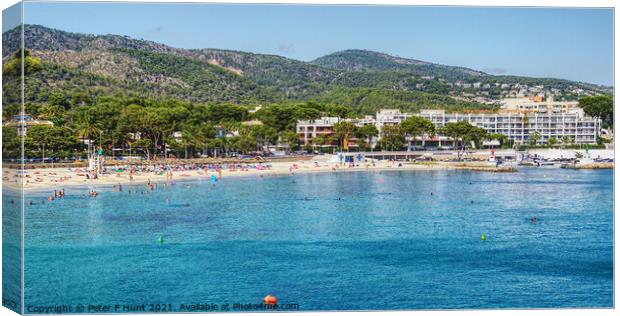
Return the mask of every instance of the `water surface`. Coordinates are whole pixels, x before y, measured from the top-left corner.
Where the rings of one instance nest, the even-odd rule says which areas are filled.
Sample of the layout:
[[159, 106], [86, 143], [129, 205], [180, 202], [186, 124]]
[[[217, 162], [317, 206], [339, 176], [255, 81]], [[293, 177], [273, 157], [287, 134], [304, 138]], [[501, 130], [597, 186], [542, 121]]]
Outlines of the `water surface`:
[[[179, 303], [259, 303], [266, 294], [274, 294], [283, 303], [298, 303], [301, 310], [595, 307], [613, 306], [613, 170], [570, 170], [525, 168], [516, 173], [480, 173], [461, 171], [412, 171], [364, 172], [225, 179], [213, 186], [207, 181], [180, 182], [148, 193], [144, 186], [124, 186], [123, 193], [99, 187], [100, 197], [83, 197], [89, 189], [68, 189], [66, 198], [41, 204], [48, 193], [32, 193], [28, 198], [36, 204], [27, 207], [25, 257], [26, 306], [69, 304], [132, 304], [171, 303], [177, 311]], [[531, 217], [539, 218], [535, 225], [530, 222]]]

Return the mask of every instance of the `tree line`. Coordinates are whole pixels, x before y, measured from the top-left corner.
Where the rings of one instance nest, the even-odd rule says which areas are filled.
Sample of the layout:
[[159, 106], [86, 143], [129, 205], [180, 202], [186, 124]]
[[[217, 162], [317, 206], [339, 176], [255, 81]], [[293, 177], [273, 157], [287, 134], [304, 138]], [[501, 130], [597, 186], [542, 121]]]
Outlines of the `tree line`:
[[[372, 89], [343, 90], [337, 89], [322, 97], [305, 101], [249, 102], [241, 104], [226, 102], [201, 103], [167, 97], [149, 97], [130, 95], [91, 94], [78, 90], [67, 91], [59, 90], [45, 91], [45, 101], [24, 103], [24, 111], [37, 119], [51, 121], [54, 125], [36, 125], [28, 128], [24, 141], [25, 156], [30, 158], [41, 157], [65, 158], [86, 156], [87, 142], [103, 148], [107, 155], [139, 154], [151, 158], [157, 156], [194, 157], [201, 154], [216, 155], [235, 153], [260, 152], [264, 146], [281, 143], [290, 151], [300, 150], [299, 139], [295, 130], [297, 121], [327, 116], [349, 118], [372, 113], [385, 106], [392, 106], [407, 111], [417, 110], [421, 107], [441, 107], [434, 95], [410, 91], [388, 91]], [[346, 121], [336, 124], [333, 136], [321, 135], [304, 149], [310, 151], [318, 146], [336, 142], [342, 148], [348, 139], [357, 137], [361, 148], [375, 150], [369, 146], [373, 137], [381, 136], [379, 150], [401, 150], [407, 137], [430, 136], [440, 133], [451, 138], [454, 147], [464, 149], [468, 142], [479, 143], [485, 136], [505, 141], [505, 136], [487, 135], [484, 131], [465, 122], [449, 123], [438, 131], [431, 122], [419, 117], [412, 117], [397, 125], [384, 127], [380, 133], [373, 125], [358, 127]], [[31, 56], [28, 51], [18, 51], [4, 65], [5, 82], [17, 81], [21, 73], [22, 55], [26, 79], [46, 70], [40, 59]], [[587, 114], [601, 118], [607, 126], [613, 126], [613, 98], [607, 95], [582, 98], [580, 105]], [[20, 138], [15, 127], [4, 125], [3, 153], [6, 158], [18, 158], [20, 154]], [[452, 110], [476, 108], [477, 104], [455, 100], [446, 96], [442, 101]], [[21, 103], [9, 102], [3, 107], [3, 118], [5, 122], [21, 112]], [[148, 55], [152, 60], [151, 67], [157, 67], [166, 56]], [[177, 58], [162, 64], [171, 70]]]
[[[398, 124], [390, 125], [383, 125], [381, 132], [373, 125], [364, 125], [360, 127], [349, 121], [343, 121], [339, 122], [334, 125], [334, 133], [331, 138], [323, 136], [316, 138], [314, 145], [322, 145], [327, 143], [336, 142], [341, 149], [346, 149], [345, 143], [355, 136], [359, 142], [360, 150], [377, 150], [398, 151], [402, 150], [411, 145], [415, 151], [419, 137], [423, 149], [427, 139], [439, 134], [446, 136], [452, 141], [453, 147], [463, 151], [467, 144], [473, 142], [478, 148], [482, 141], [489, 137], [484, 129], [472, 125], [466, 121], [452, 122], [446, 123], [443, 127], [438, 128], [429, 120], [425, 118], [417, 116], [411, 116], [404, 120]], [[372, 149], [372, 138], [380, 136], [379, 140], [376, 147]]]

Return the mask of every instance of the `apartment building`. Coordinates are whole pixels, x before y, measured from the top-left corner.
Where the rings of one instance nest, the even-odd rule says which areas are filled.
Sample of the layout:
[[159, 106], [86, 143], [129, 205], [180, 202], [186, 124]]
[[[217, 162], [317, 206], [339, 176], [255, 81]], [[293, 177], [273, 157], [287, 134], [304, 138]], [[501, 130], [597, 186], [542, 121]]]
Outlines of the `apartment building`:
[[516, 143], [527, 143], [534, 132], [538, 132], [541, 138], [536, 142], [542, 144], [553, 138], [559, 141], [566, 137], [570, 139], [576, 144], [595, 144], [601, 132], [601, 121], [595, 118], [583, 116], [581, 109], [575, 111], [555, 112], [523, 112], [517, 113], [501, 111], [497, 113], [447, 113], [441, 110], [422, 110], [419, 115], [433, 122], [436, 127], [440, 128], [451, 122], [466, 121], [475, 126], [483, 128], [490, 134], [503, 134]]
[[[345, 119], [359, 126], [374, 124], [381, 133], [384, 125], [393, 125], [398, 124], [407, 118], [416, 115], [423, 117], [433, 122], [436, 127], [440, 128], [451, 122], [466, 121], [475, 126], [483, 128], [490, 134], [503, 134], [518, 144], [529, 143], [531, 135], [537, 132], [540, 136], [536, 143], [542, 144], [547, 143], [552, 137], [561, 142], [565, 137], [575, 144], [594, 144], [601, 133], [601, 120], [585, 116], [580, 108], [570, 108], [567, 103], [567, 107], [559, 107], [555, 110], [550, 111], [545, 107], [545, 111], [504, 109], [496, 113], [448, 113], [443, 110], [423, 110], [419, 113], [404, 113], [396, 109], [384, 109], [377, 112], [374, 118], [370, 116], [354, 119]], [[333, 127], [340, 119], [333, 117], [325, 117], [317, 120], [299, 121], [297, 125], [297, 131], [303, 144], [311, 144], [313, 139], [319, 135], [333, 135]], [[447, 141], [446, 137], [439, 135], [427, 141]], [[371, 140], [374, 146], [379, 138]]]
[[509, 112], [526, 112], [549, 113], [556, 113], [577, 112], [583, 116], [583, 110], [578, 105], [578, 101], [555, 101], [552, 96], [545, 99], [541, 96], [530, 96], [532, 97], [514, 98], [508, 98], [500, 101], [502, 111]]
[[313, 144], [313, 140], [317, 137], [321, 135], [328, 136], [332, 136], [334, 132], [333, 126], [341, 120], [337, 117], [322, 117], [322, 118], [310, 120], [301, 120], [297, 122], [296, 129], [301, 141], [303, 145], [309, 144]]

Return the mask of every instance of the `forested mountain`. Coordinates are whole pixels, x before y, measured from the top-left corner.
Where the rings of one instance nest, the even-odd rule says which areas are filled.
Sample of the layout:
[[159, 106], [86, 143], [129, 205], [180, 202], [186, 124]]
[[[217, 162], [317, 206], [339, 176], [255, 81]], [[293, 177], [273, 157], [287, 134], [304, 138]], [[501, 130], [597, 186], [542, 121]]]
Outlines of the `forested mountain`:
[[455, 80], [460, 79], [466, 79], [475, 76], [488, 76], [488, 74], [478, 71], [466, 68], [441, 65], [413, 59], [407, 59], [373, 51], [352, 49], [334, 53], [315, 59], [310, 63], [329, 68], [350, 71], [362, 71], [366, 70], [383, 71], [401, 71], [410, 73], [421, 76], [432, 76]]
[[[20, 136], [11, 121], [21, 110], [21, 66], [25, 65], [25, 111], [34, 118], [52, 122], [29, 127], [23, 142], [25, 157], [51, 157], [68, 160], [87, 155], [84, 139], [89, 139], [109, 153], [120, 150], [123, 155], [135, 153], [146, 158], [157, 156], [196, 157], [203, 154], [252, 153], [267, 144], [288, 144], [290, 150], [301, 149], [295, 123], [325, 116], [348, 118], [377, 113], [380, 109], [398, 109], [409, 112], [432, 108], [460, 111], [497, 110], [499, 98], [542, 94], [559, 99], [574, 99], [588, 95], [613, 92], [612, 88], [565, 80], [492, 75], [466, 68], [441, 65], [364, 50], [346, 50], [306, 62], [279, 56], [218, 49], [181, 49], [150, 41], [134, 39], [125, 36], [77, 34], [35, 25], [25, 25], [25, 51], [19, 49], [21, 29], [8, 30], [3, 36], [3, 157], [16, 159], [22, 154]], [[317, 146], [339, 144], [335, 135], [314, 138], [304, 149], [310, 152]], [[230, 137], [216, 137], [222, 129], [239, 133]], [[243, 124], [249, 120], [259, 120], [261, 124]]]
[[[324, 56], [310, 62], [300, 61], [280, 56], [216, 49], [181, 49], [154, 42], [116, 35], [95, 35], [72, 33], [36, 25], [25, 25], [24, 30], [26, 48], [34, 57], [42, 59], [43, 70], [26, 78], [26, 101], [37, 103], [45, 103], [51, 92], [59, 90], [68, 95], [78, 93], [92, 96], [109, 95], [144, 97], [170, 97], [199, 103], [228, 102], [238, 104], [281, 103], [313, 100], [325, 102], [340, 102], [353, 108], [354, 112], [368, 114], [371, 109], [392, 106], [408, 109], [416, 109], [420, 107], [477, 107], [490, 108], [494, 100], [515, 94], [551, 94], [558, 98], [574, 99], [581, 95], [610, 92], [611, 88], [559, 79], [546, 79], [506, 76], [495, 76], [471, 69], [441, 65], [364, 50], [348, 50]], [[3, 33], [4, 63], [19, 47], [19, 28]], [[4, 101], [8, 103], [19, 102], [17, 81], [5, 80], [5, 89], [15, 93], [5, 93]]]

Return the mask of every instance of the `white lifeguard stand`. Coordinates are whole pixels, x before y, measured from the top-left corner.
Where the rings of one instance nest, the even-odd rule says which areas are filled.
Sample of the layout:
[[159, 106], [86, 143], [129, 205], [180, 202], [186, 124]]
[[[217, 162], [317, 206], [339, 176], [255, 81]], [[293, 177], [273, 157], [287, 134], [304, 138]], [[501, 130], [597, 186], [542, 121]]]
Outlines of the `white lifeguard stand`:
[[104, 159], [103, 151], [100, 147], [99, 149], [93, 147], [92, 151], [89, 151], [88, 158], [88, 169], [90, 172], [94, 171], [98, 174], [103, 174], [103, 168], [105, 157]]

